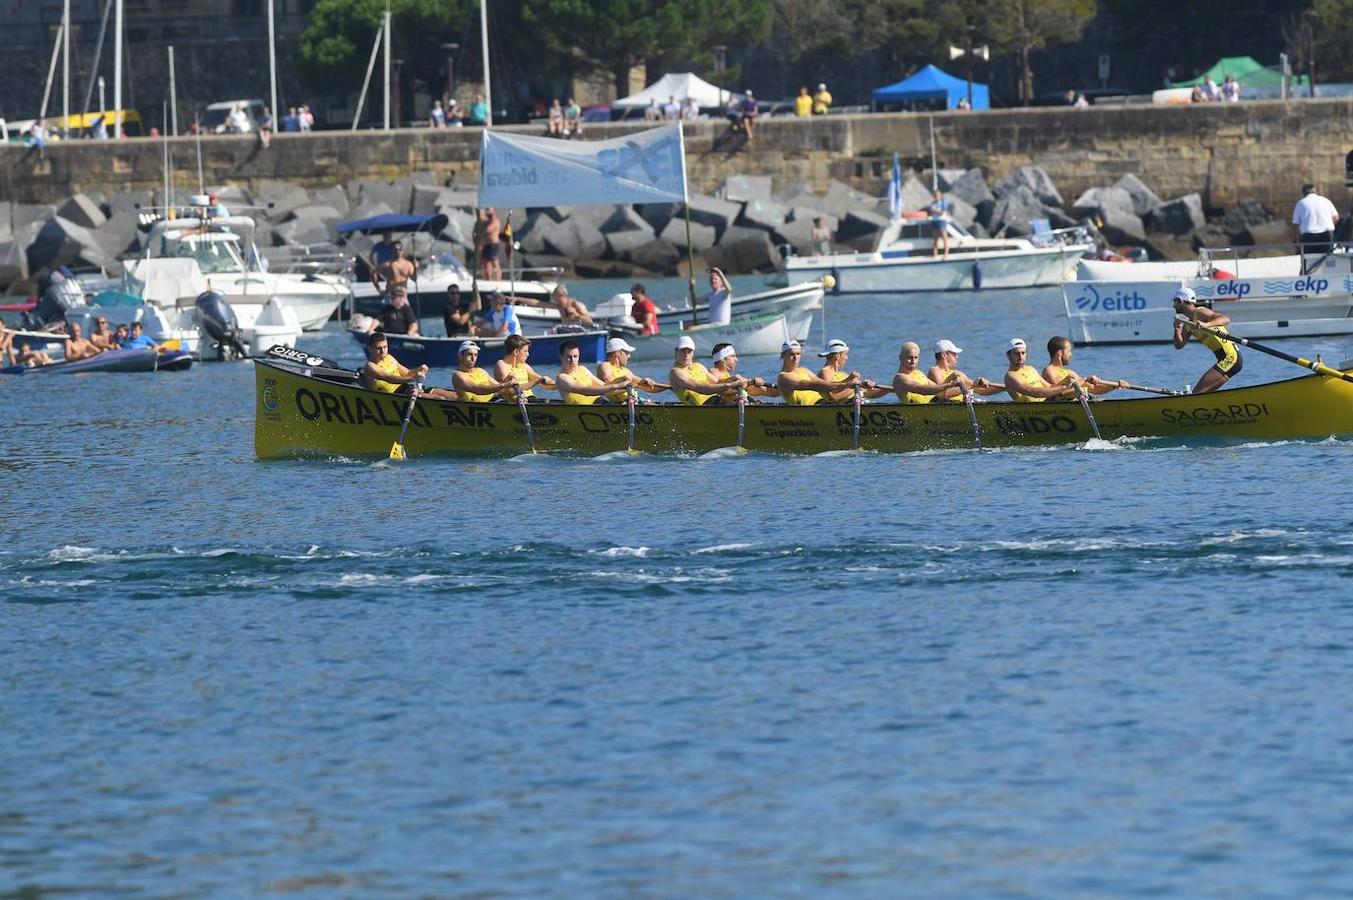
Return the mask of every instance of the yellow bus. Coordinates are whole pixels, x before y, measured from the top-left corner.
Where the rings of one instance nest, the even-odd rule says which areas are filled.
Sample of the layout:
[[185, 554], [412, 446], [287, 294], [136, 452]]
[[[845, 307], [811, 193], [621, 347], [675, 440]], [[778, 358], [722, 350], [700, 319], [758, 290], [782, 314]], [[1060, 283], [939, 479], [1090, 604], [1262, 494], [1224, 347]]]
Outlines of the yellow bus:
[[[84, 114], [73, 114], [64, 120], [68, 126], [66, 130], [72, 138], [93, 136], [95, 127], [100, 120], [106, 118], [109, 139], [113, 137], [114, 110], [88, 112]], [[30, 130], [36, 119], [4, 122], [0, 127], [0, 139], [11, 141], [26, 141]], [[132, 108], [120, 112], [124, 136], [138, 137], [143, 135], [143, 124], [139, 112]], [[63, 117], [56, 116], [43, 119], [48, 143], [61, 140]]]

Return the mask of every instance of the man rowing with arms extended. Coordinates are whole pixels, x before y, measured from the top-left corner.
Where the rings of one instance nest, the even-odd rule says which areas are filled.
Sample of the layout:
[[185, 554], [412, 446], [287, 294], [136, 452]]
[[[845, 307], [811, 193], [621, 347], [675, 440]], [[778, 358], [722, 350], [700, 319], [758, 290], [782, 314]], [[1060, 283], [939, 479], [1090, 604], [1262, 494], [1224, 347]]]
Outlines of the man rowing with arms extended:
[[1014, 401], [1021, 402], [1043, 402], [1050, 399], [1069, 399], [1085, 384], [1074, 372], [1069, 374], [1066, 381], [1058, 384], [1048, 384], [1039, 372], [1027, 363], [1027, 345], [1022, 338], [1013, 338], [1008, 343], [1007, 356], [1009, 366], [1004, 376], [1004, 387]]
[[[386, 393], [408, 395], [414, 394], [418, 384], [424, 380], [429, 372], [425, 364], [413, 370], [400, 364], [388, 351], [388, 342], [384, 333], [377, 331], [368, 335], [366, 348], [367, 362], [359, 371], [359, 382], [365, 387]], [[457, 395], [439, 388], [432, 388], [421, 393], [438, 399], [455, 400]]]
[[858, 373], [852, 373], [839, 381], [830, 381], [814, 374], [801, 364], [802, 348], [798, 341], [792, 339], [782, 344], [781, 357], [781, 369], [777, 375], [776, 383], [786, 403], [792, 405], [814, 405], [829, 397], [833, 391], [852, 390], [863, 383]]
[[920, 351], [919, 345], [914, 342], [909, 341], [902, 343], [899, 354], [899, 369], [892, 382], [892, 388], [901, 402], [911, 404], [923, 404], [938, 400], [950, 400], [961, 397], [962, 391], [961, 383], [956, 380], [940, 382], [934, 381], [919, 369]]
[[[818, 375], [820, 379], [836, 384], [842, 384], [852, 376], [859, 380], [859, 373], [855, 372], [848, 373], [845, 369], [849, 354], [849, 347], [843, 340], [834, 339], [828, 342], [826, 349], [817, 355], [826, 360]], [[892, 393], [891, 387], [879, 387], [875, 381], [864, 379], [858, 382], [863, 391], [863, 396], [869, 399], [875, 399]], [[846, 402], [854, 396], [854, 388], [843, 387], [825, 393], [824, 397], [829, 402]]]
[[[970, 379], [956, 367], [959, 355], [964, 351], [948, 339], [940, 339], [932, 345], [935, 363], [927, 372], [929, 379], [938, 384], [949, 384], [962, 385], [978, 396], [989, 396], [1003, 392], [1004, 386], [992, 383], [985, 378]], [[962, 402], [961, 390], [952, 396], [941, 397], [937, 399]]]
[[746, 378], [736, 375], [720, 378], [694, 359], [695, 343], [691, 337], [683, 335], [678, 340], [674, 353], [674, 365], [669, 371], [669, 382], [679, 401], [688, 405], [704, 405], [713, 398], [731, 391], [735, 392], [746, 384]]
[[[734, 346], [726, 341], [715, 345], [712, 352], [713, 365], [710, 370], [711, 375], [718, 381], [723, 382], [736, 378], [738, 359]], [[748, 395], [754, 397], [768, 397], [779, 396], [779, 390], [759, 376], [745, 381], [745, 388]], [[736, 392], [731, 398], [724, 394], [724, 399], [736, 399]]]
[[576, 341], [568, 340], [561, 345], [560, 352], [561, 368], [555, 380], [558, 391], [566, 404], [583, 405], [595, 404], [605, 395], [627, 389], [639, 380], [630, 375], [622, 375], [609, 380], [600, 379], [580, 363], [580, 346]]
[[1083, 378], [1068, 367], [1072, 357], [1073, 343], [1068, 337], [1055, 336], [1049, 340], [1047, 345], [1050, 361], [1041, 374], [1044, 381], [1051, 385], [1064, 385], [1082, 381], [1091, 394], [1102, 395], [1117, 389], [1126, 387], [1126, 381], [1108, 381], [1093, 375]]
[[[650, 378], [637, 376], [628, 367], [629, 357], [637, 349], [620, 337], [609, 338], [606, 344], [606, 358], [598, 367], [598, 376], [604, 381], [609, 382], [628, 377], [636, 388], [653, 393], [670, 389], [667, 385], [663, 385]], [[607, 399], [614, 403], [627, 403], [628, 388], [607, 394]]]
[[518, 334], [508, 335], [504, 342], [504, 356], [495, 364], [494, 373], [495, 379], [502, 383], [507, 383], [509, 379], [521, 389], [522, 396], [529, 399], [534, 398], [533, 387], [537, 385], [550, 390], [555, 389], [556, 385], [552, 379], [537, 372], [529, 364], [528, 360], [531, 341]]

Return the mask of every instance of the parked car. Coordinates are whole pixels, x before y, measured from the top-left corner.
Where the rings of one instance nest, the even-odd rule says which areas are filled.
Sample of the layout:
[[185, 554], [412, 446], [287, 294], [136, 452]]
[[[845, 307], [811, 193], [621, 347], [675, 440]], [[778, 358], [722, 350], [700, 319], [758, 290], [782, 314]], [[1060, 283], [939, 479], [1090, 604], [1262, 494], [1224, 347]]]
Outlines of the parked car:
[[[261, 99], [238, 99], [209, 104], [202, 113], [200, 120], [200, 129], [203, 134], [220, 133], [247, 133], [256, 131], [262, 118], [265, 102]], [[242, 128], [232, 123], [232, 113], [238, 108], [242, 108], [247, 127]]]

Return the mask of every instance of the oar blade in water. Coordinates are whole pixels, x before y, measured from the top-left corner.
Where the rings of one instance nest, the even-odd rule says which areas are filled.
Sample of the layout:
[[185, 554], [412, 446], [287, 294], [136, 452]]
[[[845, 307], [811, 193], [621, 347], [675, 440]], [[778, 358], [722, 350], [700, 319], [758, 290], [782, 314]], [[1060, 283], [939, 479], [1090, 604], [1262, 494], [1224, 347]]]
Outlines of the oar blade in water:
[[747, 455], [749, 451], [745, 447], [737, 446], [730, 446], [713, 449], [702, 454], [697, 458], [705, 460], [727, 459]]

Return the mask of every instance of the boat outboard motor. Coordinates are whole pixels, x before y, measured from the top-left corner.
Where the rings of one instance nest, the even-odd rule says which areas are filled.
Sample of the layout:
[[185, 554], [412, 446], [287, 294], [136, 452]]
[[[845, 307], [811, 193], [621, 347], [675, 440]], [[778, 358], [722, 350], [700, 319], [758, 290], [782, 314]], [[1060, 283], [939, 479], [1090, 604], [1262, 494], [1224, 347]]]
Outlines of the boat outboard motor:
[[218, 358], [222, 360], [247, 357], [248, 354], [242, 343], [238, 321], [233, 309], [219, 291], [206, 291], [198, 296], [195, 303], [200, 325], [217, 344]]
[[63, 319], [67, 311], [73, 307], [85, 305], [85, 297], [83, 291], [68, 269], [63, 267], [51, 273], [48, 287], [42, 294], [34, 311], [39, 323], [43, 325]]

